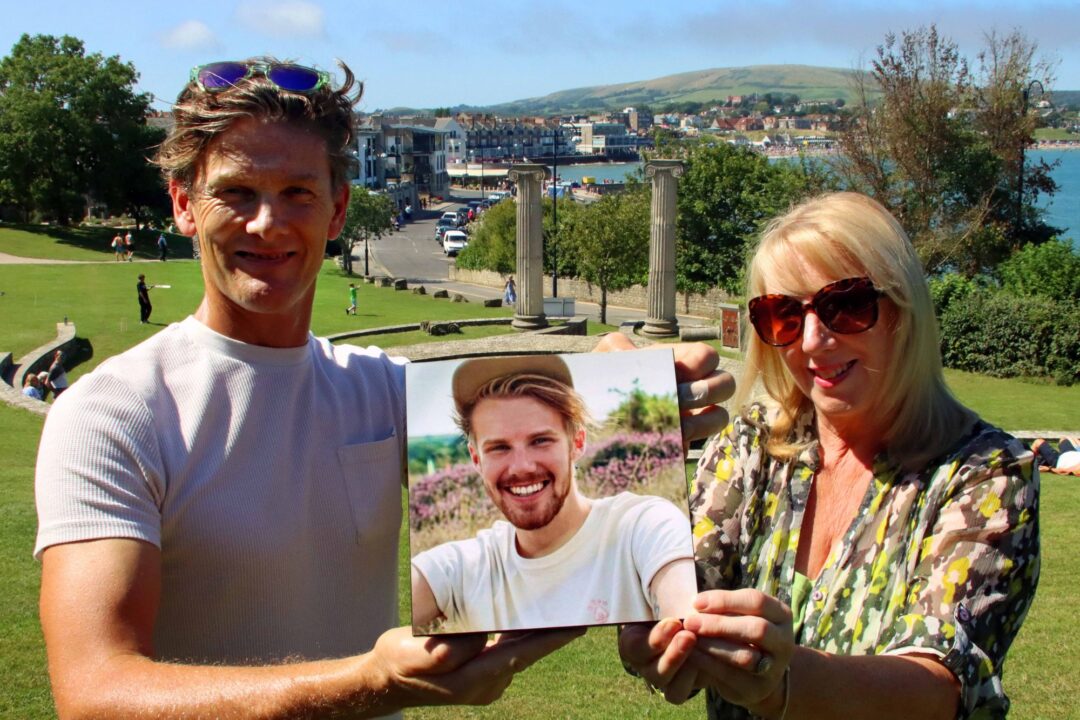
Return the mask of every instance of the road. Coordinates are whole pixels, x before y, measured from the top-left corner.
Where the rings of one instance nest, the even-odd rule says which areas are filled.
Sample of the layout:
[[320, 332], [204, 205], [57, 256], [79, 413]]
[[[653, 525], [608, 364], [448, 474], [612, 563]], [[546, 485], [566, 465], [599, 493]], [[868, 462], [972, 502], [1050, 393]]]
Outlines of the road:
[[[436, 222], [443, 212], [458, 209], [470, 200], [481, 197], [480, 191], [455, 189], [447, 203], [414, 213], [414, 220], [383, 238], [370, 244], [370, 274], [380, 274], [407, 279], [410, 285], [423, 284], [428, 290], [445, 289], [475, 300], [502, 297], [502, 289], [449, 281], [449, 268], [454, 259], [444, 257], [440, 245], [434, 241], [434, 230]], [[607, 312], [608, 323], [614, 325], [646, 319], [644, 310], [608, 305]], [[599, 322], [599, 308], [597, 304], [577, 301], [575, 305], [576, 314], [588, 317], [591, 322]], [[680, 325], [716, 325], [715, 321], [695, 316], [678, 315]], [[360, 245], [354, 249], [354, 270], [364, 272], [364, 247]]]

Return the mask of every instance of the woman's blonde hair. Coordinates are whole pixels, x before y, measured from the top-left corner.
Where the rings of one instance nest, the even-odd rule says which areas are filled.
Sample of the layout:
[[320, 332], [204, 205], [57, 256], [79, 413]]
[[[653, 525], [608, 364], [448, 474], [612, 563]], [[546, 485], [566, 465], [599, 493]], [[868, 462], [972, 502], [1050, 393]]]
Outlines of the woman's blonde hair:
[[[891, 214], [875, 200], [860, 194], [840, 191], [807, 200], [770, 222], [760, 237], [747, 272], [747, 297], [779, 292], [796, 296], [810, 295], [819, 288], [807, 286], [806, 266], [819, 269], [828, 278], [868, 277], [896, 309], [892, 332], [894, 349], [880, 378], [879, 413], [887, 420], [883, 443], [891, 458], [908, 468], [917, 468], [949, 449], [964, 431], [972, 415], [952, 395], [944, 383], [937, 324], [922, 265], [905, 231]], [[797, 418], [812, 408], [811, 400], [802, 393], [784, 363], [779, 349], [763, 343], [747, 320], [744, 324], [746, 360], [736, 403], [744, 408], [757, 381], [761, 382], [772, 401], [767, 448], [774, 457], [791, 458], [808, 444], [792, 435]]]

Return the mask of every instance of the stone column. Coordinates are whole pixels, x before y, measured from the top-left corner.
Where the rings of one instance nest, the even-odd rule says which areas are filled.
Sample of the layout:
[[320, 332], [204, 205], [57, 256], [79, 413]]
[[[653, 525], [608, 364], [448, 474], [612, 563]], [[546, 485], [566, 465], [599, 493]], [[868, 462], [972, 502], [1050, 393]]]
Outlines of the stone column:
[[678, 322], [676, 317], [675, 234], [677, 179], [683, 172], [682, 162], [675, 160], [652, 160], [645, 165], [645, 173], [652, 181], [651, 225], [647, 305], [647, 318], [640, 333], [649, 337], [664, 338], [678, 336]]
[[517, 274], [517, 299], [512, 327], [520, 331], [537, 330], [548, 326], [543, 309], [543, 250], [541, 190], [541, 181], [547, 172], [543, 165], [530, 163], [520, 163], [509, 170], [508, 176], [517, 186], [516, 268]]

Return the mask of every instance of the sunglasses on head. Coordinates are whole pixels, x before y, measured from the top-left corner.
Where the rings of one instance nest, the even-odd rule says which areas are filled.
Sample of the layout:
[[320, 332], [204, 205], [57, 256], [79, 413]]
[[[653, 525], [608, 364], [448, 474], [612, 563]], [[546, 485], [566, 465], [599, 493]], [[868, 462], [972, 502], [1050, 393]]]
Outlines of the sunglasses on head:
[[289, 63], [232, 61], [204, 64], [192, 69], [190, 78], [203, 92], [212, 93], [228, 90], [240, 82], [257, 74], [261, 75], [280, 90], [304, 94], [316, 92], [330, 81], [329, 73], [304, 66]]
[[770, 345], [780, 347], [790, 345], [802, 336], [805, 316], [808, 309], [812, 309], [823, 325], [831, 331], [840, 334], [854, 334], [866, 331], [874, 326], [878, 318], [878, 300], [882, 294], [868, 277], [843, 279], [829, 284], [819, 289], [808, 302], [784, 294], [769, 294], [752, 298], [748, 304], [750, 320], [762, 341]]

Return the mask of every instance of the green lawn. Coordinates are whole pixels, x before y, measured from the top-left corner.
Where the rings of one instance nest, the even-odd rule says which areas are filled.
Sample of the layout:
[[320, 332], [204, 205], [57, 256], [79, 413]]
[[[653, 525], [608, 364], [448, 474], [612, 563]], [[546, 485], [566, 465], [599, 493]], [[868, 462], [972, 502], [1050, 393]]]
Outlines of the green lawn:
[[[0, 265], [0, 349], [19, 355], [54, 337], [50, 325], [68, 315], [95, 350], [92, 358], [71, 373], [74, 378], [103, 359], [151, 335], [159, 327], [139, 325], [134, 286], [138, 272], [146, 272], [150, 283], [172, 283], [173, 289], [153, 291], [155, 321], [172, 322], [193, 311], [201, 294], [198, 266], [189, 261], [162, 264]], [[0, 586], [0, 644], [4, 681], [0, 697], [0, 717], [35, 719], [53, 717], [36, 608], [40, 567], [30, 557], [34, 538], [33, 465], [42, 418], [0, 404]], [[1080, 717], [1074, 708], [1080, 684], [1075, 672], [1075, 658], [1080, 656], [1080, 638], [1071, 626], [1080, 609], [1075, 590], [1080, 584], [1080, 556], [1071, 551], [1080, 541], [1080, 479], [1049, 476], [1043, 478], [1043, 574], [1038, 596], [1006, 666], [1005, 685], [1014, 702], [1013, 719]], [[490, 708], [416, 710], [408, 717], [562, 718], [705, 717], [700, 699], [678, 709], [646, 693], [640, 682], [626, 676], [618, 662], [612, 629], [596, 629], [517, 679], [503, 700]], [[428, 319], [505, 316], [509, 309], [486, 309], [475, 303], [464, 305], [361, 284], [358, 317], [345, 316], [347, 279], [327, 262], [316, 298], [313, 327], [320, 334]], [[960, 398], [992, 421], [1009, 429], [1080, 428], [1080, 388], [1063, 388], [949, 372], [948, 380]], [[393, 334], [362, 342], [390, 346], [420, 341], [419, 336]], [[19, 241], [18, 231], [0, 227], [0, 253]], [[67, 252], [98, 252], [58, 240]], [[406, 589], [407, 557], [403, 543], [401, 587]], [[467, 337], [477, 337], [491, 328], [466, 329]], [[401, 612], [407, 617], [405, 597]]]

